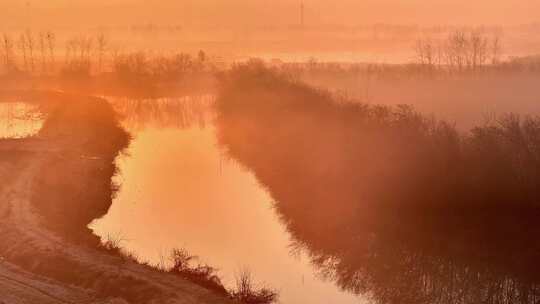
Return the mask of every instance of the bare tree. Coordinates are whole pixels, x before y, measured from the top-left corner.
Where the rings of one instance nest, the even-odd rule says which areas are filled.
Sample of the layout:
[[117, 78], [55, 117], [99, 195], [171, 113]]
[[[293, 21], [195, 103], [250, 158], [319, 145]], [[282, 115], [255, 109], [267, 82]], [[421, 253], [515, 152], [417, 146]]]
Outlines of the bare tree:
[[455, 71], [459, 72], [466, 71], [475, 71], [486, 65], [489, 61], [490, 55], [492, 65], [497, 62], [500, 50], [500, 44], [498, 36], [495, 36], [492, 41], [486, 34], [484, 29], [480, 28], [475, 29], [464, 29], [456, 30], [448, 34], [447, 38], [441, 43], [434, 43], [431, 38], [425, 38], [418, 40], [415, 46], [416, 59], [419, 64], [433, 68], [436, 66], [440, 69], [443, 65], [451, 72]]
[[444, 49], [443, 44], [439, 41], [436, 46], [436, 61], [437, 67], [440, 71], [441, 70], [444, 63], [444, 57], [445, 59], [444, 53]]
[[27, 44], [26, 39], [24, 34], [21, 34], [19, 38], [18, 45], [20, 51], [21, 51], [23, 58], [24, 67], [25, 71], [28, 71], [28, 67], [27, 48]]
[[96, 42], [97, 42], [98, 62], [98, 72], [102, 73], [103, 65], [103, 61], [108, 42], [106, 36], [102, 33], [100, 33], [97, 37]]
[[55, 62], [55, 47], [56, 39], [54, 33], [50, 32], [47, 32], [46, 35], [47, 44], [50, 58], [50, 62], [53, 68], [54, 68]]
[[66, 42], [65, 53], [65, 64], [67, 65], [69, 64], [75, 59], [77, 51], [77, 46], [78, 44], [76, 40], [74, 39], [70, 39]]
[[466, 66], [467, 62], [467, 56], [468, 42], [466, 34], [464, 30], [458, 30], [449, 35], [448, 42], [448, 47], [447, 51], [448, 53], [447, 57], [450, 61], [450, 65], [456, 68], [460, 72], [464, 70]]
[[431, 70], [435, 67], [436, 57], [436, 48], [434, 42], [429, 38], [422, 38], [424, 39], [419, 39], [416, 43], [415, 49], [418, 62], [423, 66]]
[[2, 37], [3, 60], [4, 61], [5, 69], [8, 73], [10, 71], [14, 68], [13, 55], [13, 41], [11, 37], [4, 33]]
[[77, 61], [78, 64], [85, 65], [90, 65], [92, 53], [93, 45], [93, 39], [90, 37], [81, 36], [72, 40], [72, 51], [74, 56], [73, 60]]
[[501, 36], [500, 31], [496, 31], [498, 32], [495, 32], [491, 42], [490, 48], [491, 54], [491, 63], [495, 65], [499, 63], [501, 52]]
[[468, 45], [469, 45], [469, 55], [468, 64], [470, 69], [475, 70], [482, 66], [486, 63], [488, 54], [488, 40], [483, 33], [483, 31], [479, 29], [475, 30], [472, 30], [470, 34]]
[[42, 74], [46, 74], [47, 72], [47, 53], [46, 38], [46, 34], [40, 31], [39, 36], [39, 45], [41, 64]]
[[91, 72], [91, 60], [93, 48], [93, 42], [92, 38], [88, 38], [84, 36], [80, 36], [75, 38], [70, 39], [66, 42], [65, 65], [64, 71], [82, 76], [88, 76]]
[[92, 57], [93, 43], [93, 38], [91, 37], [87, 37], [85, 40], [83, 37], [84, 53], [83, 61], [87, 63], [90, 63]]
[[78, 46], [78, 51], [79, 51], [78, 55], [78, 59], [81, 63], [84, 60], [85, 56], [85, 48], [86, 50], [85, 43], [85, 38], [81, 36], [81, 37], [78, 38], [77, 41], [76, 45]]
[[34, 38], [30, 30], [27, 30], [25, 34], [26, 42], [26, 44], [28, 51], [29, 60], [31, 71], [34, 72], [35, 68], [34, 52], [35, 48], [35, 43]]

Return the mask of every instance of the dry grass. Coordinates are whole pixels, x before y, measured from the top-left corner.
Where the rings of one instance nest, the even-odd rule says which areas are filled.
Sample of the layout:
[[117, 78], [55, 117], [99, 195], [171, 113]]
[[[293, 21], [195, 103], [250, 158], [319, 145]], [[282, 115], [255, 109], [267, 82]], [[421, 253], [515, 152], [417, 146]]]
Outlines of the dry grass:
[[235, 289], [229, 290], [231, 298], [242, 303], [251, 304], [265, 304], [277, 302], [278, 298], [278, 293], [270, 288], [257, 286], [254, 282], [252, 274], [248, 269], [242, 269], [236, 276], [236, 284]]

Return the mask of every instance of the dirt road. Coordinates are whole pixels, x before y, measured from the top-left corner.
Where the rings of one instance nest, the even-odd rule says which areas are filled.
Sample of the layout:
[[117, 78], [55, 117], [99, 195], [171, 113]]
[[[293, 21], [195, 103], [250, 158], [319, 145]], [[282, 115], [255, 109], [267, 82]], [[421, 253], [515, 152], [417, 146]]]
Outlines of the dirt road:
[[[84, 161], [86, 156], [83, 150], [72, 150], [73, 142], [48, 138], [32, 138], [34, 139], [0, 140], [0, 304], [37, 303], [41, 304], [56, 303], [189, 303], [197, 304], [208, 303], [231, 303], [225, 296], [213, 292], [173, 274], [159, 271], [149, 266], [141, 265], [123, 257], [105, 252], [86, 243], [68, 241], [49, 228], [51, 219], [40, 213], [40, 204], [51, 204], [51, 200], [66, 214], [76, 214], [81, 207], [75, 204], [67, 205], [60, 199], [64, 193], [57, 193], [52, 197], [49, 192], [38, 192], [43, 188], [43, 172], [54, 170], [50, 165], [60, 162], [69, 164], [63, 167], [75, 172], [98, 171], [110, 164], [110, 160], [97, 158], [91, 161]], [[71, 175], [55, 171], [52, 176], [56, 176], [61, 186], [70, 183], [91, 192], [87, 185], [93, 185], [93, 181], [85, 180], [93, 175], [76, 174]], [[60, 191], [65, 191], [67, 197], [69, 189], [60, 187]], [[83, 232], [87, 227], [79, 227]]]

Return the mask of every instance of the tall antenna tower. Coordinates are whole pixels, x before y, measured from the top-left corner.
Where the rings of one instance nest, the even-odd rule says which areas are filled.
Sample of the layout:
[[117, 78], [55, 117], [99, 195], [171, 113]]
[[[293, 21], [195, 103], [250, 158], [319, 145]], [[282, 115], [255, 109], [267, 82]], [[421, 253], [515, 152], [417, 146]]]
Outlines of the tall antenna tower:
[[303, 29], [304, 27], [304, 9], [305, 11], [304, 1], [301, 1], [300, 10], [300, 24]]

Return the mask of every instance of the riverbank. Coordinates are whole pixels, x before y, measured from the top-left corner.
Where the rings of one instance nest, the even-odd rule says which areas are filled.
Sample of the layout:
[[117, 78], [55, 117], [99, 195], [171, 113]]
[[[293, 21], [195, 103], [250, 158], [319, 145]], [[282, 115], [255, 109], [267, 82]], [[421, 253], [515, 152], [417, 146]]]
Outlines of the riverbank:
[[110, 180], [115, 171], [113, 161], [116, 156], [129, 141], [129, 137], [115, 121], [114, 112], [105, 100], [58, 93], [28, 91], [0, 93], [2, 97], [11, 96], [15, 99], [41, 103], [46, 109], [47, 118], [40, 133], [35, 138], [0, 140], [0, 178], [4, 181], [0, 187], [0, 235], [4, 241], [0, 243], [0, 297], [10, 303], [230, 303], [227, 297], [193, 283], [175, 274], [164, 272], [99, 248], [100, 240], [91, 234], [87, 227], [88, 223], [108, 211], [115, 189]]
[[534, 116], [505, 115], [462, 133], [454, 125], [427, 117], [407, 106], [392, 107], [362, 103], [333, 95], [277, 73], [257, 64], [238, 66], [223, 78], [222, 90], [216, 102], [219, 140], [227, 155], [254, 172], [259, 182], [267, 188], [274, 201], [274, 207], [290, 235], [295, 250], [309, 254], [313, 265], [327, 278], [351, 293], [370, 296], [376, 303], [495, 303], [510, 302], [535, 303], [540, 295], [540, 273], [536, 264], [540, 246], [536, 240], [540, 227], [539, 183], [540, 119]]

